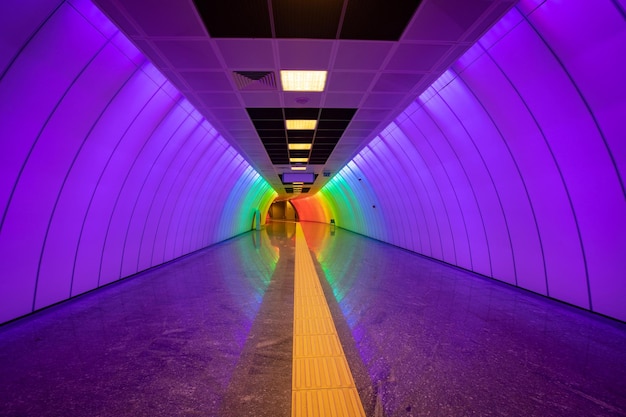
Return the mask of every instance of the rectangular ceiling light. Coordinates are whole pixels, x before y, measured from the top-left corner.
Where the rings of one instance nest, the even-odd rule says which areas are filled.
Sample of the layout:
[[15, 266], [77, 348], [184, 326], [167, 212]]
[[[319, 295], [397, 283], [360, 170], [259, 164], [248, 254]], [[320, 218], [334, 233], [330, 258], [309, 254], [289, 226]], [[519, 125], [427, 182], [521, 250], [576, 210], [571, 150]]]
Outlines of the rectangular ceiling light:
[[304, 163], [308, 162], [308, 159], [310, 158], [289, 158], [290, 162], [292, 163], [296, 162], [300, 162]]
[[317, 120], [286, 120], [286, 130], [316, 130]]
[[280, 70], [283, 91], [304, 91], [319, 92], [324, 91], [327, 75], [327, 71], [313, 71], [291, 70]]
[[307, 168], [304, 166], [291, 166], [291, 170], [294, 171], [305, 171]]
[[300, 143], [289, 143], [288, 146], [289, 150], [310, 150], [312, 146], [312, 144]]

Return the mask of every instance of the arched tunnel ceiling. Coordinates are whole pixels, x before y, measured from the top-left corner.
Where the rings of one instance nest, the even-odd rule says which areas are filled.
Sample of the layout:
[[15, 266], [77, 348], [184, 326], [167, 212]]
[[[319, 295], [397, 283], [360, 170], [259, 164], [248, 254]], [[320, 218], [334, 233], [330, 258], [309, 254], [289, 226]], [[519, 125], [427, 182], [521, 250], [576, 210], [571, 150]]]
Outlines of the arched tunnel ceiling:
[[[310, 7], [306, 10], [292, 9], [293, 3], [276, 0], [251, 2], [244, 12], [232, 7], [216, 2], [199, 3], [208, 17], [204, 22], [192, 0], [163, 0], [156, 6], [147, 0], [96, 0], [95, 2], [116, 24], [274, 188], [283, 197], [289, 197], [279, 175], [290, 170], [286, 143], [272, 142], [266, 147], [247, 110], [251, 108], [298, 109], [357, 109], [344, 131], [325, 141], [314, 141], [313, 150], [322, 156], [312, 160], [306, 171], [318, 174], [309, 192], [314, 194], [329, 180], [322, 172], [336, 173], [435, 80], [517, 2], [510, 0], [480, 1], [448, 0], [426, 0], [406, 3], [412, 5], [394, 16], [387, 2], [374, 0], [358, 3], [347, 0], [338, 1], [332, 11]], [[322, 93], [282, 92], [278, 72], [283, 69], [328, 70], [326, 89]], [[254, 76], [242, 82], [241, 74], [250, 76], [250, 72], [273, 75], [273, 81], [260, 86]], [[251, 25], [260, 27], [260, 33], [247, 30]], [[406, 24], [407, 9], [415, 10]], [[373, 27], [372, 15], [381, 20]], [[268, 151], [280, 154], [270, 158]], [[247, 23], [244, 16], [254, 18]], [[210, 18], [219, 13], [219, 19]]]

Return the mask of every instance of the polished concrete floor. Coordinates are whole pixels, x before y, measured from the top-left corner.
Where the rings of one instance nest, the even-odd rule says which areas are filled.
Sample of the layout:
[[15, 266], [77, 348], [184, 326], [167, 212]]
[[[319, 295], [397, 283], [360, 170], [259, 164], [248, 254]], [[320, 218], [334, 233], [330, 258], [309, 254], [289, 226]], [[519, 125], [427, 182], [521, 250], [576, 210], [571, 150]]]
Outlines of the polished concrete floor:
[[[126, 280], [0, 327], [0, 416], [289, 416], [291, 407], [291, 368], [293, 311], [294, 223], [274, 222], [261, 231], [249, 233]], [[367, 416], [626, 416], [626, 325], [474, 275], [422, 257], [327, 225], [302, 223], [345, 352]]]

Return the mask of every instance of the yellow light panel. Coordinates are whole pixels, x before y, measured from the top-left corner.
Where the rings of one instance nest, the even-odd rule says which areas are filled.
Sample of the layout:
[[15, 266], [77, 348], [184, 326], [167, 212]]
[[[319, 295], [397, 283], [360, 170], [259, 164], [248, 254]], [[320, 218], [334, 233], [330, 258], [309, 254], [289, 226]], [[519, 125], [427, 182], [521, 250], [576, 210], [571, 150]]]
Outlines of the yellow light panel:
[[296, 163], [300, 162], [304, 163], [308, 162], [308, 158], [290, 158], [290, 162], [292, 163]]
[[307, 169], [305, 168], [307, 167], [293, 166], [291, 168], [292, 171], [303, 171]]
[[315, 130], [317, 122], [317, 120], [297, 120], [293, 119], [295, 120], [286, 120], [286, 129], [289, 130]]
[[291, 184], [298, 185], [302, 185], [305, 183], [303, 182], [294, 182]]
[[324, 91], [327, 75], [327, 71], [313, 71], [291, 70], [280, 70], [283, 91], [304, 91], [319, 92]]
[[310, 150], [312, 146], [312, 144], [299, 143], [297, 144], [289, 143], [288, 146], [289, 150]]

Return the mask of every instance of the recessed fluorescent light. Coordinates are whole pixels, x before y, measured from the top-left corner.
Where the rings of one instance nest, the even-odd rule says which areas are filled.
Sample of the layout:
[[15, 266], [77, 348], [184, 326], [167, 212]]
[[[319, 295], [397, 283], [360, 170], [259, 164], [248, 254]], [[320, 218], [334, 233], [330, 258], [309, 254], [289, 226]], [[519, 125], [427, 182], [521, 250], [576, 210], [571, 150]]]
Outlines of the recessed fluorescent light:
[[308, 143], [300, 143], [296, 144], [290, 143], [288, 145], [289, 150], [310, 150], [312, 146], [312, 144]]
[[308, 162], [308, 159], [310, 158], [290, 158], [290, 162], [292, 163], [297, 162], [295, 163], [300, 162], [304, 163]]
[[302, 171], [306, 170], [306, 167], [302, 166], [292, 166], [291, 169], [293, 171]]
[[280, 70], [283, 91], [308, 91], [319, 92], [324, 91], [327, 74], [327, 71], [313, 71], [291, 70]]
[[286, 120], [286, 129], [289, 130], [315, 130], [317, 122], [317, 120]]
[[305, 183], [303, 182], [294, 182], [291, 184], [298, 185], [302, 185]]

